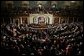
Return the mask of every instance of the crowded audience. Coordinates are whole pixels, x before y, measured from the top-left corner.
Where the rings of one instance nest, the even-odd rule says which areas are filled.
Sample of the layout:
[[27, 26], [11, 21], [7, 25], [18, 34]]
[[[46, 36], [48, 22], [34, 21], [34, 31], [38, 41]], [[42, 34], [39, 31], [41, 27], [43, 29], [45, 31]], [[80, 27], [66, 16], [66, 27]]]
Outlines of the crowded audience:
[[83, 55], [82, 49], [83, 43], [83, 23], [79, 23], [73, 22], [75, 23], [66, 23], [55, 25], [48, 25], [47, 28], [43, 29], [38, 29], [34, 28], [36, 29], [32, 28], [32, 26], [31, 25], [23, 24], [18, 25], [14, 24], [2, 24], [1, 27], [1, 53], [2, 55], [15, 56], [23, 55], [36, 56], [34, 55], [39, 56], [49, 56], [64, 55]]

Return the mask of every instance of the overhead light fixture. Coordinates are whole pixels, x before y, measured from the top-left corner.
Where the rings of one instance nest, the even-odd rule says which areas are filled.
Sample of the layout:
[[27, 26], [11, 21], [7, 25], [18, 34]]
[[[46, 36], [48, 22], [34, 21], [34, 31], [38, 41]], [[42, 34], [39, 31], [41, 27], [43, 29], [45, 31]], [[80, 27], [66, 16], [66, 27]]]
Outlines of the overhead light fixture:
[[76, 1], [71, 1], [73, 3]]
[[55, 8], [55, 5], [53, 5], [52, 8]]
[[37, 6], [41, 8], [43, 6], [40, 4]]
[[38, 6], [41, 7], [40, 3]]

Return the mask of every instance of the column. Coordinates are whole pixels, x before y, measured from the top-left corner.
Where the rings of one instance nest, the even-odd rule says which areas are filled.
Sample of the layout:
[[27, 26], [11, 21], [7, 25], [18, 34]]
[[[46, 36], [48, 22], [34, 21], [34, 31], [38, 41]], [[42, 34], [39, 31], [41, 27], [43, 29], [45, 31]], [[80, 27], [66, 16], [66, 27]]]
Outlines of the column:
[[11, 17], [10, 19], [10, 23], [13, 23], [13, 19]]
[[12, 24], [13, 22], [13, 17], [12, 19]]
[[69, 17], [67, 17], [67, 23], [69, 23]]
[[15, 23], [15, 19], [13, 17], [13, 25]]
[[27, 17], [27, 24], [29, 24], [29, 17]]
[[79, 19], [77, 16], [77, 21], [78, 23], [78, 19]]
[[20, 17], [20, 22], [22, 25], [22, 17]]
[[11, 16], [10, 18], [10, 25], [11, 23]]
[[68, 16], [67, 18], [66, 16], [66, 24], [67, 22]]
[[59, 25], [61, 22], [61, 18], [59, 16]]
[[18, 19], [18, 27], [20, 25], [19, 18]]
[[73, 23], [74, 21], [74, 16], [73, 18]]

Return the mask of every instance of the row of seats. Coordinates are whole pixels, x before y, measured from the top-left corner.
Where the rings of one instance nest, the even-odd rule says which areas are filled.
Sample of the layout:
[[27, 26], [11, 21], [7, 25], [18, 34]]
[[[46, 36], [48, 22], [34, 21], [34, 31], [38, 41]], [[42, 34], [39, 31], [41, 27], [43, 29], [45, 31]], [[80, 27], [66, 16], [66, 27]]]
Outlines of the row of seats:
[[29, 28], [33, 26], [29, 25], [19, 25], [19, 26], [12, 24], [7, 24], [7, 25], [5, 24], [1, 25], [1, 46], [2, 50], [1, 48], [2, 53], [0, 53], [4, 55], [15, 56], [24, 55], [28, 55], [35, 56], [33, 55], [40, 56], [48, 56], [46, 55], [50, 56], [63, 55], [83, 55], [82, 49], [83, 41], [83, 23], [63, 23], [65, 24], [52, 25], [48, 25], [48, 28], [43, 30], [33, 29]]

